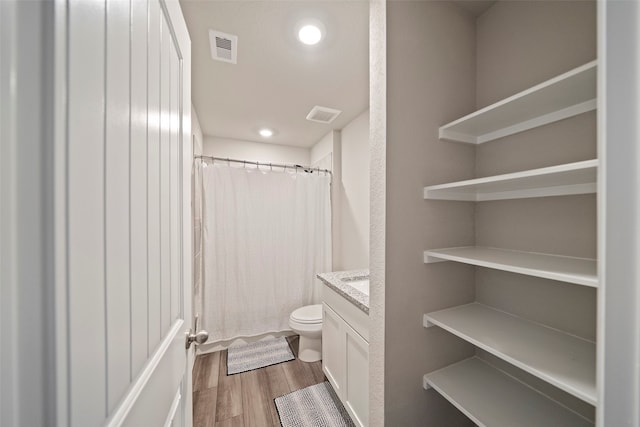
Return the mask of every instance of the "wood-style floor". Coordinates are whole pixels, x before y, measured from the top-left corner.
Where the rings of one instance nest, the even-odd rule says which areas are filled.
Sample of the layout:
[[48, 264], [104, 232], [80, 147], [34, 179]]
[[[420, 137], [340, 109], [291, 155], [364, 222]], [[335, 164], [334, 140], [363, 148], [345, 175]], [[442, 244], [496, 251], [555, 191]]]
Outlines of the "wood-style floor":
[[[263, 427], [280, 426], [279, 420], [273, 399], [288, 393], [325, 381], [321, 362], [306, 363], [296, 359], [292, 361], [230, 376], [226, 376], [226, 350], [196, 357], [193, 373], [194, 427]], [[295, 355], [297, 356], [298, 336], [288, 338]]]

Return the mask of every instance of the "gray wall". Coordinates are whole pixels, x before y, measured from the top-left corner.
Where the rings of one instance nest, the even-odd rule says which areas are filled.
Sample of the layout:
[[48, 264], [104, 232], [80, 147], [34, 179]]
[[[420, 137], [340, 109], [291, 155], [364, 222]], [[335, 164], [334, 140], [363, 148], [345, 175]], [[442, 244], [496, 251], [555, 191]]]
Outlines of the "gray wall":
[[422, 327], [422, 313], [474, 301], [474, 268], [448, 263], [426, 266], [422, 261], [422, 252], [431, 247], [474, 245], [473, 204], [441, 201], [425, 202], [422, 198], [422, 188], [426, 185], [471, 178], [474, 173], [474, 148], [468, 145], [444, 143], [438, 140], [438, 126], [450, 119], [472, 111], [475, 105], [475, 21], [451, 2], [387, 2], [387, 110], [386, 207], [385, 426], [442, 426], [473, 425], [438, 393], [422, 389], [422, 375], [474, 354], [474, 348], [440, 329]]
[[[596, 2], [499, 2], [477, 19], [477, 52], [476, 107], [479, 108], [590, 61], [596, 58]], [[596, 195], [573, 196], [486, 202], [476, 204], [476, 245], [591, 258], [596, 258], [597, 246]], [[596, 337], [596, 290], [592, 288], [482, 268], [476, 268], [476, 301], [594, 341]], [[485, 176], [596, 158], [596, 113], [590, 112], [565, 120], [478, 146], [476, 150], [476, 176]], [[534, 386], [588, 417], [593, 417], [593, 408], [479, 350], [478, 355]]]
[[[476, 107], [480, 108], [519, 91], [586, 63], [596, 58], [596, 5], [594, 1], [557, 2], [498, 2], [477, 19], [477, 52]], [[570, 196], [486, 202], [476, 204], [476, 245], [590, 258], [597, 258], [596, 195]], [[481, 268], [476, 268], [476, 296], [478, 301], [593, 341], [596, 336], [596, 290], [592, 288]], [[476, 148], [476, 176], [485, 176], [596, 158], [596, 113], [590, 112], [569, 119], [480, 145]], [[593, 408], [513, 369], [514, 374], [587, 416], [593, 417]], [[505, 369], [510, 367], [492, 358], [491, 362]], [[484, 352], [477, 352], [481, 357], [489, 358]]]

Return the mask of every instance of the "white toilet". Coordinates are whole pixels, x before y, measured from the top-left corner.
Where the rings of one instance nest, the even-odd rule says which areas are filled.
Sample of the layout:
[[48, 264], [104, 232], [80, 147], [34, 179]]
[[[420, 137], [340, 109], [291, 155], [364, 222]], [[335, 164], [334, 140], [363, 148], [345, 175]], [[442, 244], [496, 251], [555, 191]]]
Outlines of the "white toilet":
[[302, 307], [295, 310], [290, 314], [289, 324], [292, 330], [300, 336], [298, 354], [299, 359], [305, 362], [313, 362], [321, 360], [322, 356], [322, 304], [315, 304]]

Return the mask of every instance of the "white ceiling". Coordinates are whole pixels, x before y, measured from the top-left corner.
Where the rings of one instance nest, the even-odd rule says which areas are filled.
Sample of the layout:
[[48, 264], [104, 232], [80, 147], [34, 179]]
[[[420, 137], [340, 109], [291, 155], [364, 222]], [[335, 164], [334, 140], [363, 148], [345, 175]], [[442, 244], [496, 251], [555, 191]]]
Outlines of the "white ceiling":
[[[205, 135], [305, 147], [312, 146], [332, 129], [341, 129], [359, 114], [368, 108], [369, 96], [368, 1], [244, 1], [180, 0], [192, 43], [192, 99]], [[237, 65], [211, 60], [208, 36], [209, 28], [238, 36], [238, 60]], [[305, 46], [296, 39], [295, 27], [303, 19], [320, 20], [326, 28], [326, 36], [317, 46]], [[315, 104], [344, 111], [334, 122], [328, 125], [307, 121], [306, 116]], [[276, 134], [268, 139], [261, 138], [257, 132], [262, 126], [274, 129]]]

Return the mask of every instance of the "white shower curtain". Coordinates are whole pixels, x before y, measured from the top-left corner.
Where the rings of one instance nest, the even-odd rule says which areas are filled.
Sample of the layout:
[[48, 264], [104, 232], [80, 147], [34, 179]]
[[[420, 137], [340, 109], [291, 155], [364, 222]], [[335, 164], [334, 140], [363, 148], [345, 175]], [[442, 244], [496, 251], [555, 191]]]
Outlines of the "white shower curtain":
[[194, 215], [196, 232], [201, 225], [201, 240], [196, 239], [196, 273], [194, 291], [197, 311], [202, 313], [202, 326], [210, 332], [210, 342], [288, 330], [288, 319], [292, 310], [312, 302], [315, 274], [331, 270], [331, 230], [330, 175], [324, 174], [276, 170], [263, 166], [259, 169], [230, 166], [224, 163], [201, 160], [196, 162], [196, 203], [201, 204]]

